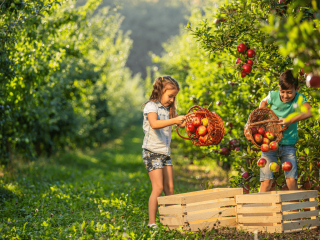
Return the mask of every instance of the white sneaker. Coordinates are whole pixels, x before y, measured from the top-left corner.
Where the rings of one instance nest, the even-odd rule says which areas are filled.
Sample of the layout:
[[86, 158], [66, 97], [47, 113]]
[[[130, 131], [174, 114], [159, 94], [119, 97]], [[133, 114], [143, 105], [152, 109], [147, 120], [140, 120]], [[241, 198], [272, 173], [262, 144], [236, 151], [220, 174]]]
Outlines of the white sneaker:
[[157, 229], [158, 227], [158, 225], [154, 223], [152, 224], [148, 224], [147, 226], [148, 228]]

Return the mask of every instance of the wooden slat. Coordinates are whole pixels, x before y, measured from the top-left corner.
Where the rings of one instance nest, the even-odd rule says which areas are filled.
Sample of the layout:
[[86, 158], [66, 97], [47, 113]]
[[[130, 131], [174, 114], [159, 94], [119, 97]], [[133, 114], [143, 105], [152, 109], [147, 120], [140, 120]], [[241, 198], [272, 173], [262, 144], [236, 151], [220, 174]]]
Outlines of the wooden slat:
[[184, 207], [180, 206], [174, 206], [162, 207], [162, 206], [158, 208], [160, 216], [161, 215], [173, 214], [176, 215], [183, 215], [184, 209]]
[[245, 205], [242, 207], [237, 206], [237, 212], [238, 214], [243, 213], [273, 213], [281, 212], [281, 205], [279, 204], [276, 205], [278, 206], [273, 206], [255, 207], [246, 207], [246, 205]]
[[[228, 190], [232, 189], [230, 188], [212, 188], [214, 189], [210, 189], [198, 191], [184, 193], [172, 195], [172, 196], [179, 197], [189, 196], [201, 194], [216, 192]], [[238, 188], [236, 189], [240, 189], [242, 188]]]
[[248, 194], [246, 195], [238, 195], [235, 197], [236, 201], [236, 203], [279, 203], [280, 201], [280, 195], [278, 194]]
[[199, 223], [194, 223], [189, 225], [191, 231], [193, 231], [193, 232], [205, 229], [209, 229], [210, 230], [213, 228], [217, 228], [226, 226], [230, 227], [234, 226], [235, 228], [236, 224], [236, 218], [234, 217], [230, 218], [226, 218], [221, 220], [208, 221]]
[[[209, 201], [206, 203], [201, 204], [201, 202], [196, 204], [189, 205], [189, 203], [185, 208], [185, 212], [189, 213], [195, 211], [203, 210], [206, 209], [217, 208], [222, 206], [235, 205], [235, 201], [233, 197], [232, 199], [221, 201]], [[219, 200], [221, 199], [216, 199]]]
[[283, 215], [283, 218], [281, 219], [286, 220], [298, 218], [302, 218], [306, 217], [317, 216], [319, 215], [319, 211], [317, 210], [313, 210], [315, 211], [302, 212], [287, 214], [288, 215]]
[[318, 191], [316, 190], [310, 190], [306, 191], [302, 191], [291, 193], [283, 193], [280, 195], [281, 201], [282, 202], [295, 200], [299, 200], [309, 198], [316, 198], [318, 195]]
[[[318, 209], [315, 205], [314, 207], [311, 207], [310, 210], [311, 211], [317, 210]], [[316, 198], [310, 198], [309, 201], [316, 201]], [[318, 215], [316, 216], [311, 217], [311, 219], [316, 219], [317, 218], [319, 214]], [[318, 211], [318, 213], [319, 213], [319, 209]]]
[[273, 233], [282, 233], [282, 226], [280, 225], [276, 225], [278, 226], [241, 226], [237, 227], [237, 230], [243, 230], [248, 232], [252, 232], [259, 231]]
[[236, 209], [234, 208], [223, 208], [225, 209], [221, 209], [213, 211], [207, 210], [209, 211], [195, 214], [190, 214], [184, 216], [185, 222], [189, 222], [194, 221], [207, 219], [214, 218], [220, 218], [225, 216], [236, 215]]
[[179, 225], [183, 226], [184, 225], [184, 221], [182, 217], [176, 218], [178, 217], [165, 217], [161, 216], [160, 218], [160, 222], [164, 225], [172, 226], [173, 225]]
[[283, 223], [283, 229], [284, 231], [291, 230], [305, 229], [309, 228], [307, 227], [312, 227], [319, 226], [319, 219], [313, 219], [309, 220], [304, 220], [296, 221], [288, 223]]
[[244, 191], [243, 190], [239, 188], [235, 189], [231, 189], [215, 192], [208, 193], [195, 195], [182, 197], [182, 204], [187, 204], [196, 202], [212, 200], [216, 199], [229, 197], [233, 197], [236, 195], [237, 195]]
[[158, 202], [158, 204], [182, 204], [181, 199], [182, 201], [181, 197], [175, 197], [175, 195], [170, 195], [172, 196], [165, 196], [159, 197], [157, 198]]
[[280, 214], [275, 215], [277, 216], [262, 216], [264, 217], [259, 216], [247, 217], [238, 216], [238, 222], [241, 223], [276, 223], [281, 222], [282, 218], [282, 215]]
[[286, 211], [305, 208], [312, 207], [314, 207], [318, 206], [318, 202], [316, 201], [311, 201], [309, 202], [304, 202], [294, 203], [282, 205], [281, 209], [283, 210], [281, 211]]

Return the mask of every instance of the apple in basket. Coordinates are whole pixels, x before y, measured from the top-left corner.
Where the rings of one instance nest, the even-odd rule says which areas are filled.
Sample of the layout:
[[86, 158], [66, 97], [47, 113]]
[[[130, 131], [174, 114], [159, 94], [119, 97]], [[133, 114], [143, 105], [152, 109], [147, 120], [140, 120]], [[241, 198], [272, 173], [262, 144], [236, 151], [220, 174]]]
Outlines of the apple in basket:
[[203, 118], [201, 121], [202, 125], [207, 126], [208, 124], [208, 118]]
[[266, 131], [264, 135], [264, 137], [270, 139], [268, 140], [273, 140], [275, 136], [274, 135], [271, 131]]
[[199, 141], [200, 143], [204, 143], [207, 142], [208, 138], [208, 134], [205, 134], [207, 135], [201, 136], [199, 137]]
[[190, 133], [194, 133], [196, 130], [196, 129], [194, 125], [190, 123], [190, 124], [187, 125], [187, 131], [192, 132]]
[[269, 165], [269, 167], [270, 171], [274, 172], [278, 172], [279, 170], [279, 165], [275, 162], [271, 162]]
[[270, 144], [270, 140], [267, 138], [263, 138], [263, 144], [268, 144], [269, 145]]
[[258, 134], [258, 131], [256, 127], [252, 127], [251, 129], [252, 135]]
[[276, 141], [272, 141], [269, 146], [271, 147], [269, 148], [273, 151], [274, 151], [278, 150], [279, 146], [277, 142]]
[[207, 132], [207, 128], [204, 126], [202, 125], [198, 127], [197, 130], [197, 131], [200, 136], [204, 136]]
[[283, 171], [287, 172], [291, 171], [292, 167], [292, 166], [291, 162], [287, 161], [285, 161], [282, 165], [282, 167]]
[[257, 166], [261, 168], [264, 167], [265, 167], [265, 166], [267, 162], [267, 160], [263, 158], [260, 158], [257, 162]]
[[195, 127], [199, 127], [201, 125], [201, 121], [200, 117], [197, 116], [192, 119], [192, 123], [194, 126]]
[[271, 149], [269, 149], [269, 145], [267, 144], [262, 144], [261, 147], [261, 151], [266, 152], [267, 152]]
[[207, 128], [207, 132], [211, 133], [211, 134], [215, 133], [213, 132], [214, 130], [215, 129], [213, 124], [208, 124]]
[[262, 135], [258, 134], [256, 134], [255, 133], [254, 138], [257, 143], [261, 143], [263, 140], [263, 139]]
[[263, 137], [265, 133], [265, 130], [264, 129], [260, 127], [258, 130], [258, 133], [262, 135]]

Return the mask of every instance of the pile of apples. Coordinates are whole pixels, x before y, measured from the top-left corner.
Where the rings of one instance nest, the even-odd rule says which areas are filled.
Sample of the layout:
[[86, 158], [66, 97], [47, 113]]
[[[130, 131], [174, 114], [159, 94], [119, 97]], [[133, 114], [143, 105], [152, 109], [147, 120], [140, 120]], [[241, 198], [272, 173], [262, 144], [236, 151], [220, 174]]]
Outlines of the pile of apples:
[[[291, 171], [292, 167], [292, 163], [288, 161], [285, 161], [282, 165], [282, 167], [283, 171], [287, 172]], [[274, 172], [278, 172], [279, 170], [279, 165], [275, 162], [271, 162], [269, 165], [269, 167], [270, 171]], [[260, 158], [257, 162], [257, 166], [261, 168], [265, 167], [267, 163], [267, 160], [264, 158]]]
[[[239, 43], [239, 44], [237, 47], [237, 51], [242, 54], [245, 55], [246, 55], [246, 62], [243, 66], [242, 64], [241, 77], [243, 78], [249, 74], [251, 73], [252, 69], [253, 61], [249, 58], [254, 58], [255, 54], [256, 54], [254, 50], [250, 49], [247, 50], [247, 46], [243, 43]], [[236, 61], [236, 64], [238, 64], [242, 61], [241, 60], [239, 57]]]
[[278, 150], [279, 145], [278, 144], [276, 141], [271, 141], [274, 140], [275, 136], [271, 131], [265, 131], [261, 126], [258, 130], [256, 127], [252, 127], [251, 130], [255, 141], [260, 145], [261, 145], [261, 149], [263, 152], [267, 152], [270, 150], [274, 151]]
[[213, 134], [212, 133], [214, 129], [214, 125], [210, 124], [207, 117], [202, 118], [199, 114], [199, 116], [195, 116], [192, 120], [192, 123], [189, 123], [187, 126], [186, 130], [191, 133], [196, 135], [198, 138], [200, 143], [204, 143], [208, 140], [209, 134], [209, 133]]

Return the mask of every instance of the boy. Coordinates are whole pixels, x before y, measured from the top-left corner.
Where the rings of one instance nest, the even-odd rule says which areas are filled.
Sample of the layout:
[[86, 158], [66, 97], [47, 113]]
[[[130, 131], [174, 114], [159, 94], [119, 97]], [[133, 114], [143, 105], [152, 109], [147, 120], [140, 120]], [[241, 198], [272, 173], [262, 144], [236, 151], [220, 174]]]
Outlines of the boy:
[[[267, 97], [261, 101], [259, 108], [266, 108], [270, 103], [271, 108], [278, 117], [280, 121], [280, 125], [288, 127], [288, 129], [283, 132], [283, 137], [279, 145], [279, 149], [276, 151], [263, 152], [261, 157], [266, 159], [267, 163], [265, 167], [260, 169], [260, 182], [261, 180], [260, 192], [270, 191], [272, 184], [273, 174], [269, 169], [270, 162], [277, 162], [277, 157], [279, 157], [282, 163], [288, 161], [292, 163], [292, 168], [290, 172], [285, 172], [286, 182], [289, 190], [298, 190], [297, 181], [297, 162], [295, 144], [298, 139], [297, 122], [311, 117], [311, 113], [310, 111], [311, 107], [304, 95], [297, 92], [299, 90], [298, 79], [293, 77], [291, 70], [287, 70], [281, 74], [279, 80], [279, 91], [270, 91]], [[299, 96], [303, 96], [303, 104], [308, 110], [308, 112], [299, 114], [288, 121], [284, 120], [290, 113], [294, 112], [294, 104], [297, 103]]]

